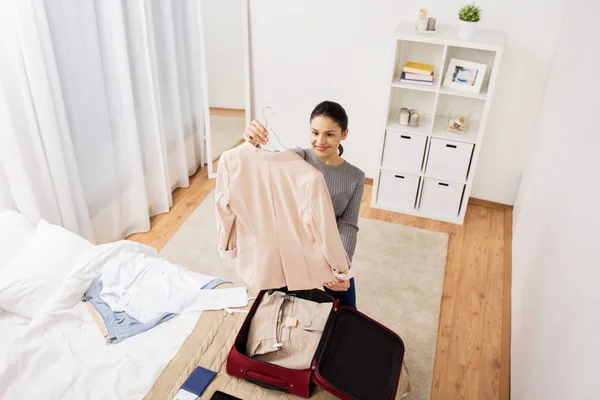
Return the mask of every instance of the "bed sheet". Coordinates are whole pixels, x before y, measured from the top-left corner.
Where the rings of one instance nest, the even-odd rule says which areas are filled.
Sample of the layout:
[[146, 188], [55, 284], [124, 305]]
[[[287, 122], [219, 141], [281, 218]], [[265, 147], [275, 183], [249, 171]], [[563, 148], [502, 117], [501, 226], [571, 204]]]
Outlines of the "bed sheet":
[[56, 297], [49, 300], [49, 306], [26, 325], [14, 325], [14, 317], [4, 315], [0, 317], [0, 399], [84, 399], [88, 400], [105, 399], [140, 399], [144, 397], [164, 368], [177, 352], [195, 325], [201, 313], [191, 313], [180, 315], [142, 334], [137, 335], [117, 344], [107, 344], [86, 307], [80, 300], [82, 295], [98, 277], [101, 267], [107, 260], [118, 256], [119, 248], [108, 248], [104, 247], [79, 263], [67, 277]]
[[9, 343], [13, 342], [17, 338], [23, 335], [26, 330], [28, 326], [29, 320], [26, 318], [6, 311], [0, 308], [0, 349], [5, 347]]
[[38, 335], [26, 335], [25, 340], [21, 337], [4, 344], [9, 346], [0, 358], [3, 364], [0, 368], [0, 398], [12, 399], [21, 398], [65, 399], [142, 399], [167, 364], [177, 352], [197, 322], [200, 313], [181, 315], [149, 331], [114, 345], [107, 345], [83, 303], [71, 309], [65, 312], [53, 323], [45, 326], [49, 329]]

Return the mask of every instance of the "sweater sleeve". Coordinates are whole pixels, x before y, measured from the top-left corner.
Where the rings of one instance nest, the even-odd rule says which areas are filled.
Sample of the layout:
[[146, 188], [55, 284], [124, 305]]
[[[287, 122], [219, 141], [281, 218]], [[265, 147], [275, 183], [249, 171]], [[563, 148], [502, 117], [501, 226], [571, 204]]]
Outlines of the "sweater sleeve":
[[334, 210], [327, 186], [322, 175], [320, 173], [317, 178], [310, 184], [310, 208], [312, 232], [317, 242], [320, 245], [322, 252], [330, 267], [334, 276], [341, 279], [347, 280], [352, 277], [351, 264], [343, 245], [336, 224]]
[[359, 211], [364, 188], [364, 177], [359, 182], [354, 190], [351, 198], [346, 208], [338, 219], [337, 224], [339, 233], [344, 247], [351, 261], [355, 251], [357, 240]]
[[236, 217], [230, 206], [231, 199], [230, 180], [227, 164], [227, 157], [222, 156], [219, 161], [218, 165], [215, 191], [216, 207], [216, 220], [217, 226], [218, 248], [221, 258], [234, 258], [237, 256], [236, 235]]
[[293, 151], [306, 161], [307, 159], [307, 149], [304, 149], [300, 147], [295, 147], [297, 148], [292, 149]]

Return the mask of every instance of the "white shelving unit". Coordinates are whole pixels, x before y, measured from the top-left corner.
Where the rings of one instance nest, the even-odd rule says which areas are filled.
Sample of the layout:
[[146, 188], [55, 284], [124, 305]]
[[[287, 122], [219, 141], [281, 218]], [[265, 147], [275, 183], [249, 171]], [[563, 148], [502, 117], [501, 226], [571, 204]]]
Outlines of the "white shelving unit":
[[[394, 35], [392, 65], [385, 130], [380, 141], [380, 154], [377, 174], [374, 181], [372, 207], [459, 224], [463, 223], [480, 152], [504, 46], [503, 34], [479, 32], [473, 41], [465, 41], [458, 38], [456, 28], [439, 26], [436, 35], [418, 34], [414, 28], [414, 23], [408, 22], [399, 25]], [[481, 90], [478, 94], [442, 86], [451, 57], [487, 65]], [[434, 65], [434, 86], [423, 86], [400, 83], [401, 70], [407, 60]], [[422, 114], [421, 124], [415, 128], [399, 124], [399, 110], [403, 107], [419, 110]], [[469, 128], [463, 135], [446, 131], [447, 121], [453, 109], [453, 117], [461, 115], [469, 116]]]

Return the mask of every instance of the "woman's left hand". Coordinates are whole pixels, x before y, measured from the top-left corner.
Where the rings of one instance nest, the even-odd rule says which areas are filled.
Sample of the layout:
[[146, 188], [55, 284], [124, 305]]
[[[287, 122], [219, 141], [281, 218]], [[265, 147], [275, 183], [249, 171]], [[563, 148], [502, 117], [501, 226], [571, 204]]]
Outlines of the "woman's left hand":
[[343, 280], [336, 278], [336, 281], [334, 281], [326, 283], [326, 287], [330, 289], [330, 290], [339, 291], [347, 291], [350, 287], [350, 281], [348, 280]]

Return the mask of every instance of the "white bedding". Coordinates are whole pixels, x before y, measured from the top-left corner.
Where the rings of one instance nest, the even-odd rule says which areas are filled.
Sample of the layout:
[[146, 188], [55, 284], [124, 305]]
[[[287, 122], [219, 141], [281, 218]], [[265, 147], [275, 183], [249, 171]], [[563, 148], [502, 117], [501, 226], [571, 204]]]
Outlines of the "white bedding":
[[107, 345], [81, 299], [82, 295], [98, 277], [104, 264], [119, 257], [118, 247], [112, 250], [102, 246], [97, 246], [77, 262], [64, 281], [59, 291], [50, 298], [40, 313], [26, 325], [14, 324], [25, 320], [5, 313], [0, 314], [0, 399], [142, 399], [168, 362], [176, 353], [195, 325], [201, 313], [191, 313], [178, 316], [148, 331], [115, 344]]
[[4, 310], [0, 309], [0, 336], [1, 340], [0, 349], [4, 347], [6, 343], [10, 343], [16, 339], [23, 335], [27, 328], [29, 321], [27, 318], [8, 312]]
[[158, 257], [154, 248], [141, 245], [132, 246], [131, 242], [121, 241], [110, 245], [109, 252], [116, 246], [119, 250], [119, 257], [106, 262], [103, 267], [101, 277], [103, 286], [99, 297], [115, 312], [124, 312], [144, 324], [162, 317], [166, 313], [183, 314], [208, 310], [219, 310], [227, 307], [231, 308], [248, 306], [246, 287], [231, 288], [219, 290], [198, 290], [218, 278], [191, 271], [186, 268], [172, 264], [162, 257]]

